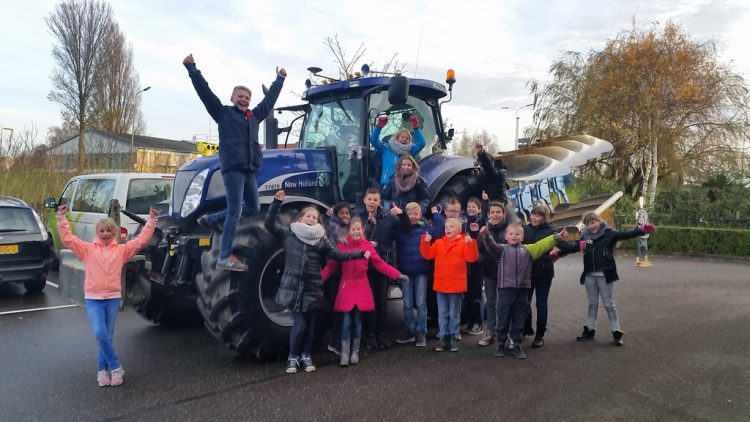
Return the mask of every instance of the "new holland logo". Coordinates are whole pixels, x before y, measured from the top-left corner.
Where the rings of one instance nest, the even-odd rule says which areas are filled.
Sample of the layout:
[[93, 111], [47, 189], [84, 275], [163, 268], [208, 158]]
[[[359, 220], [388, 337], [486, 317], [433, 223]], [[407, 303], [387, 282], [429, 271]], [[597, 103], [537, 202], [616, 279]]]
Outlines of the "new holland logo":
[[327, 172], [319, 172], [317, 176], [317, 183], [319, 187], [328, 187], [330, 184], [330, 174]]

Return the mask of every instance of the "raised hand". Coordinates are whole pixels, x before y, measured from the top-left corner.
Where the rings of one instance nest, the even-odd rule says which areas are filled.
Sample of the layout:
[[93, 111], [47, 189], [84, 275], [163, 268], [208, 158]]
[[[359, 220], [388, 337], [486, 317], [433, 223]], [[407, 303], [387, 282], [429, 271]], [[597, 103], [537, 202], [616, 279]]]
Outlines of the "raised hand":
[[280, 190], [275, 193], [274, 198], [275, 199], [279, 201], [283, 201], [285, 197], [285, 193], [284, 190]]
[[382, 128], [387, 124], [388, 120], [388, 116], [384, 116], [386, 115], [378, 117], [376, 125], [377, 127]]
[[483, 145], [481, 141], [476, 141], [475, 146], [475, 147], [478, 153], [479, 152], [483, 150]]
[[472, 239], [470, 235], [468, 234], [467, 233], [464, 237], [464, 240], [466, 244], [469, 244], [470, 243]]
[[194, 64], [195, 62], [193, 57], [192, 54], [187, 55], [183, 61], [183, 64]]
[[60, 216], [64, 217], [68, 209], [67, 205], [66, 204], [62, 204], [58, 206], [57, 211], [57, 215]]
[[420, 127], [419, 121], [416, 115], [412, 114], [409, 119], [411, 123], [413, 129], [416, 129]]
[[285, 69], [282, 67], [283, 68], [279, 68], [277, 65], [276, 70], [277, 77], [278, 76], [282, 76], [280, 77], [285, 78], [287, 77], [287, 73]]
[[401, 215], [403, 212], [403, 210], [397, 206], [395, 205], [394, 204], [390, 210], [390, 214], [395, 217], [396, 216]]
[[159, 213], [157, 209], [153, 207], [151, 207], [149, 211], [149, 217], [152, 219], [156, 220], [158, 217]]
[[430, 241], [432, 240], [432, 237], [430, 233], [428, 232], [427, 231], [424, 235], [424, 239], [429, 242]]
[[482, 191], [482, 196], [481, 196], [483, 201], [489, 201], [489, 197], [487, 193], [485, 192], [487, 191]]
[[488, 230], [487, 226], [483, 226], [480, 230], [480, 232], [479, 233], [484, 236], [488, 234]]
[[479, 231], [480, 228], [478, 223], [470, 223], [469, 227], [470, 231], [475, 232]]
[[371, 255], [371, 252], [369, 251], [364, 251], [363, 256], [365, 259], [369, 259]]
[[652, 224], [648, 223], [641, 225], [641, 229], [645, 234], [649, 234], [652, 233], [656, 231], [656, 226]]
[[431, 209], [431, 213], [434, 214], [439, 213], [438, 207], [436, 206], [432, 206]]
[[567, 241], [569, 235], [567, 231], [567, 228], [565, 228], [560, 232], [559, 233], [559, 237], [562, 239]]

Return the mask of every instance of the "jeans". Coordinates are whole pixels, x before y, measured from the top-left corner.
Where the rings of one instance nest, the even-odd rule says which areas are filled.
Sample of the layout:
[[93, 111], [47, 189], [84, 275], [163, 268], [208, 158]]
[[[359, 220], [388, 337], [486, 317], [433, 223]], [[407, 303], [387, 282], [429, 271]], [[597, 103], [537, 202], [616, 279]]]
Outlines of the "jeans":
[[314, 310], [306, 312], [293, 312], [293, 325], [290, 334], [290, 357], [309, 356], [311, 352], [314, 338], [315, 314]]
[[409, 281], [399, 283], [402, 292], [404, 320], [404, 327], [406, 332], [410, 334], [421, 333], [426, 333], [427, 329], [427, 303], [426, 301], [428, 274], [415, 274], [417, 275], [408, 274]]
[[[548, 318], [548, 299], [552, 281], [552, 278], [541, 278], [539, 279], [532, 279], [532, 287], [529, 291], [529, 304], [531, 304], [532, 296], [536, 294], [536, 313], [537, 317], [536, 332], [536, 337], [543, 337], [546, 331], [546, 327]], [[532, 328], [532, 314], [530, 310], [526, 322], [526, 328]]]
[[486, 298], [485, 308], [487, 329], [494, 333], [497, 327], [497, 273], [489, 274], [485, 272], [483, 276], [484, 291]]
[[467, 292], [465, 298], [466, 305], [465, 318], [469, 327], [476, 324], [481, 326], [484, 320], [484, 303], [482, 295], [482, 271], [479, 264], [468, 264], [467, 285]]
[[246, 216], [257, 215], [260, 211], [260, 206], [255, 172], [240, 170], [231, 170], [222, 172], [225, 187], [227, 207], [226, 209], [206, 216], [206, 218], [210, 224], [215, 224], [223, 221], [223, 229], [221, 237], [221, 245], [219, 257], [220, 260], [228, 258], [231, 254], [237, 223], [241, 215]]
[[443, 293], [437, 292], [438, 319], [439, 327], [439, 336], [442, 338], [448, 336], [454, 337], [457, 336], [460, 322], [460, 306], [462, 298], [462, 293]]
[[620, 331], [620, 327], [619, 318], [615, 304], [613, 293], [613, 283], [607, 283], [605, 276], [596, 276], [586, 275], [584, 282], [588, 298], [588, 317], [586, 326], [590, 329], [595, 329], [597, 321], [599, 300], [600, 295], [609, 319], [610, 331]]
[[121, 367], [113, 347], [113, 337], [121, 298], [103, 300], [91, 299], [85, 299], [86, 312], [96, 340], [99, 347], [99, 353], [98, 370], [113, 370]]
[[387, 293], [388, 285], [386, 277], [371, 268], [368, 272], [368, 277], [374, 301], [375, 308], [373, 312], [366, 313], [365, 318], [365, 327], [366, 331], [369, 336], [384, 334], [387, 311]]
[[362, 313], [355, 307], [350, 311], [342, 314], [341, 323], [342, 330], [341, 333], [341, 341], [346, 342], [351, 340], [352, 338], [357, 339], [361, 338], [362, 322]]
[[529, 308], [529, 304], [528, 297], [530, 288], [505, 288], [497, 289], [497, 298], [498, 302], [497, 309], [497, 326], [496, 333], [498, 345], [504, 343], [510, 331], [510, 338], [516, 343], [520, 344], [523, 340], [523, 329]]

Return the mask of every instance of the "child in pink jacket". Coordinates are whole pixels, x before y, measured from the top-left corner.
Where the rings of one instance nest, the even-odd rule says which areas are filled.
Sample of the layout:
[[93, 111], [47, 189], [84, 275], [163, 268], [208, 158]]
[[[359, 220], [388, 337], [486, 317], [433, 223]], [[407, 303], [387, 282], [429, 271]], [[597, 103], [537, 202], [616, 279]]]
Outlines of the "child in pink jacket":
[[329, 260], [322, 272], [322, 280], [325, 281], [341, 268], [341, 279], [334, 305], [334, 311], [342, 313], [342, 324], [340, 366], [346, 366], [359, 363], [359, 350], [361, 335], [362, 320], [361, 313], [374, 311], [375, 307], [372, 293], [368, 278], [368, 268], [370, 264], [379, 272], [387, 277], [401, 281], [408, 281], [408, 277], [402, 274], [396, 269], [385, 262], [377, 253], [373, 245], [364, 236], [362, 219], [355, 217], [349, 223], [346, 241], [337, 244], [337, 249], [345, 252], [358, 251], [370, 251], [369, 259], [364, 258], [341, 262]]
[[91, 243], [83, 241], [72, 234], [65, 216], [68, 206], [60, 205], [57, 212], [57, 226], [63, 242], [85, 265], [84, 296], [87, 314], [99, 347], [99, 358], [97, 380], [99, 386], [118, 386], [122, 384], [124, 372], [113, 348], [113, 339], [115, 324], [121, 301], [121, 274], [123, 265], [138, 251], [146, 246], [153, 234], [158, 214], [157, 209], [151, 208], [148, 222], [136, 238], [124, 244], [118, 244], [116, 240], [117, 230], [115, 222], [108, 218], [100, 219], [96, 225], [96, 237]]

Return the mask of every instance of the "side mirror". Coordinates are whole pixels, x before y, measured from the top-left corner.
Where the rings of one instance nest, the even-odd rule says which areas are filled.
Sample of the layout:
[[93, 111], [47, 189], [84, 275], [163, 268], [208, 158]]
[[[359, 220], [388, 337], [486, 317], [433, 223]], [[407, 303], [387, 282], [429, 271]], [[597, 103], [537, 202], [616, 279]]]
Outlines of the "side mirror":
[[368, 113], [368, 115], [370, 119], [374, 119], [377, 118], [380, 113], [380, 111], [376, 108], [371, 108]]
[[389, 103], [393, 105], [404, 104], [407, 102], [409, 93], [409, 78], [399, 75], [390, 78], [390, 84], [388, 92], [388, 99]]
[[58, 206], [54, 198], [50, 197], [48, 197], [44, 199], [44, 208], [54, 209], [57, 210]]
[[452, 140], [455, 132], [454, 128], [449, 128], [447, 134], [447, 140]]

